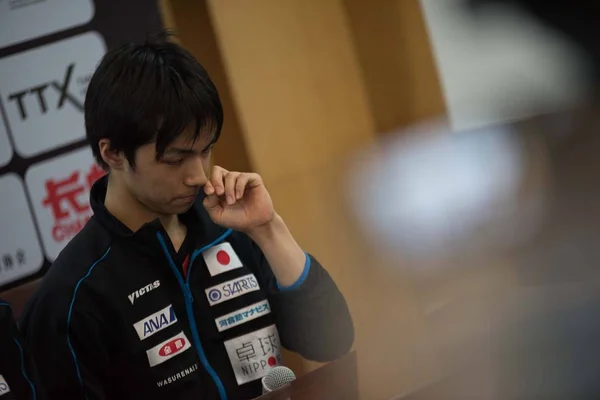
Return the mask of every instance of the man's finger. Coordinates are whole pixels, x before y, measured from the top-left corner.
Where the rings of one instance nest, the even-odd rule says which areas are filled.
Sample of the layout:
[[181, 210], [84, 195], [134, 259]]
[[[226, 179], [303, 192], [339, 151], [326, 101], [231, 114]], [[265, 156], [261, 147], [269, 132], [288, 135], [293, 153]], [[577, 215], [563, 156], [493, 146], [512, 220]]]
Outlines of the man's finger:
[[233, 205], [236, 200], [236, 182], [241, 174], [238, 172], [228, 172], [224, 178], [224, 182], [226, 201], [228, 205]]
[[235, 185], [235, 196], [236, 200], [238, 200], [242, 198], [244, 194], [245, 189], [249, 181], [250, 177], [251, 174], [243, 173], [238, 177], [238, 178]]
[[224, 180], [224, 176], [228, 171], [218, 166], [214, 166], [211, 170], [211, 178], [210, 180], [214, 188], [217, 195], [221, 196], [225, 193]]
[[262, 185], [263, 183], [262, 179], [260, 175], [256, 173], [249, 173], [245, 175], [249, 176], [246, 184], [246, 188], [253, 188]]
[[210, 195], [208, 195], [204, 198], [203, 202], [203, 206], [209, 211], [219, 206], [219, 203], [218, 196], [214, 194]]
[[206, 195], [210, 195], [214, 194], [215, 190], [212, 184], [209, 179], [204, 186], [204, 191]]

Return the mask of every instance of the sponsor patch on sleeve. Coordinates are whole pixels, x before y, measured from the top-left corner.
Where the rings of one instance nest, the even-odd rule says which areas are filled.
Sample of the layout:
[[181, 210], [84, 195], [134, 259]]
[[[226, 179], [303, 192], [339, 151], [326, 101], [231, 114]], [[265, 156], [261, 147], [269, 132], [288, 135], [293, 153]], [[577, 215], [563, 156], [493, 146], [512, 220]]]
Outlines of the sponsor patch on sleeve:
[[274, 367], [281, 364], [281, 347], [278, 332], [275, 325], [272, 325], [253, 332], [230, 340], [224, 343], [229, 358], [234, 371], [237, 383], [240, 385], [262, 378]]
[[0, 376], [0, 396], [2, 396], [8, 393], [10, 393], [10, 389], [5, 379], [1, 374]]
[[202, 254], [211, 276], [213, 276], [242, 267], [242, 263], [233, 249], [230, 243], [225, 242], [212, 247], [204, 251]]
[[172, 305], [170, 305], [165, 308], [139, 321], [133, 325], [140, 339], [143, 340], [168, 327], [176, 323], [177, 319]]
[[269, 303], [266, 299], [262, 301], [237, 310], [231, 313], [218, 317], [215, 321], [218, 331], [221, 332], [268, 314], [271, 312]]
[[250, 292], [259, 290], [260, 287], [254, 274], [248, 274], [222, 283], [209, 288], [205, 290], [206, 295], [209, 303], [212, 306], [240, 296]]
[[162, 363], [182, 353], [192, 346], [183, 331], [177, 335], [170, 338], [156, 346], [148, 350], [147, 353], [150, 367], [153, 367]]

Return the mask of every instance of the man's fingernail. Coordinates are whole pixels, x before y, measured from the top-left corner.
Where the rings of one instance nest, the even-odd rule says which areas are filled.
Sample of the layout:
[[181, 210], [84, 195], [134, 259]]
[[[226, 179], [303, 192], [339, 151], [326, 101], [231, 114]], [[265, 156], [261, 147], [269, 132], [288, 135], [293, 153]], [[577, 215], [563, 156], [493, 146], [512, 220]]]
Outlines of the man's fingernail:
[[227, 197], [227, 202], [230, 206], [231, 205], [235, 203], [235, 198], [234, 200], [233, 196], [229, 195]]

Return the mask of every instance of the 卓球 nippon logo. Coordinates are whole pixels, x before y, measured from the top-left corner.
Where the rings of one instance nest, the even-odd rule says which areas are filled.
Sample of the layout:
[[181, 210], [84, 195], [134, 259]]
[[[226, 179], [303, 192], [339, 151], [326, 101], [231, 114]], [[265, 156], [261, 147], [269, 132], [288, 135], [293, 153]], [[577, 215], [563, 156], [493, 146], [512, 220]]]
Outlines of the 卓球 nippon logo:
[[262, 378], [274, 367], [281, 364], [281, 345], [278, 332], [275, 324], [233, 339], [224, 342], [225, 347], [235, 374], [236, 380], [239, 385]]

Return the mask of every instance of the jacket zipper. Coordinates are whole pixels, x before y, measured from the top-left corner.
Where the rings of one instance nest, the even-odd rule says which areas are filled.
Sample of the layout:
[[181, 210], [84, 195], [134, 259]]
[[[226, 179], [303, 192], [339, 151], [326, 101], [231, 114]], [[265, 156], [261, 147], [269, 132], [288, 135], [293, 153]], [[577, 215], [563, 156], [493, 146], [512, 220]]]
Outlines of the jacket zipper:
[[193, 305], [194, 299], [190, 288], [189, 281], [191, 274], [193, 263], [197, 256], [207, 249], [221, 242], [233, 232], [229, 228], [225, 233], [209, 244], [193, 252], [192, 256], [189, 263], [187, 276], [185, 281], [176, 266], [174, 261], [169, 252], [163, 237], [160, 232], [156, 234], [162, 249], [166, 257], [168, 262], [176, 277], [181, 289], [184, 293], [187, 316], [191, 331], [193, 340], [199, 357], [202, 364], [213, 380], [218, 389], [221, 400], [227, 400], [227, 395], [223, 384], [213, 368], [209, 363], [203, 349], [198, 332], [196, 322], [193, 311]]

